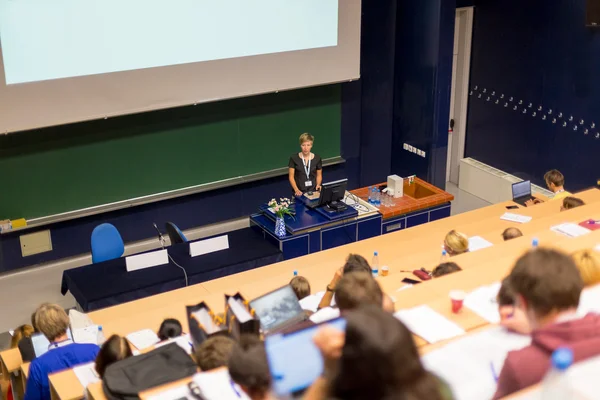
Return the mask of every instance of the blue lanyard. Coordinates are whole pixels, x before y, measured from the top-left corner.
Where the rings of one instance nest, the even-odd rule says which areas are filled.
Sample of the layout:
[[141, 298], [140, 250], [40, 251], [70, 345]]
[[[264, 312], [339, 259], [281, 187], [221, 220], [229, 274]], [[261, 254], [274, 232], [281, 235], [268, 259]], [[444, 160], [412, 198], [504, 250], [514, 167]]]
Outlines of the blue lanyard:
[[306, 174], [307, 180], [310, 180], [310, 172], [311, 162], [310, 155], [309, 153], [308, 167], [307, 165], [303, 155], [302, 154], [302, 158], [304, 169]]

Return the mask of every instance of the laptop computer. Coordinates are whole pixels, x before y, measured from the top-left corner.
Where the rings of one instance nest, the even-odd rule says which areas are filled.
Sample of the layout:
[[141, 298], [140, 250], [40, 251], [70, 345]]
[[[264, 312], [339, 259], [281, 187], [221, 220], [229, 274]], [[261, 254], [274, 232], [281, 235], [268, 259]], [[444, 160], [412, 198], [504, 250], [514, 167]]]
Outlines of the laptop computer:
[[512, 190], [513, 202], [524, 206], [527, 201], [534, 199], [531, 194], [531, 182], [528, 180], [512, 184]]
[[300, 304], [291, 286], [288, 284], [253, 300], [249, 303], [251, 307], [260, 321], [261, 327], [265, 334], [270, 334], [280, 332], [295, 324], [305, 321], [307, 318], [305, 311], [301, 308]]
[[265, 347], [269, 366], [273, 380], [273, 391], [282, 398], [300, 398], [299, 395], [312, 384], [314, 380], [322, 374], [323, 368], [323, 360], [320, 352], [313, 342], [313, 338], [317, 330], [324, 324], [332, 326], [338, 330], [345, 331], [346, 321], [342, 317], [313, 326], [287, 333], [271, 335], [265, 338]]
[[[50, 343], [46, 337], [41, 333], [36, 333], [31, 336], [31, 344], [33, 348], [33, 353], [35, 354], [35, 358], [39, 357], [46, 353], [49, 349]], [[72, 340], [72, 335], [70, 327], [67, 331], [67, 335], [70, 340]]]

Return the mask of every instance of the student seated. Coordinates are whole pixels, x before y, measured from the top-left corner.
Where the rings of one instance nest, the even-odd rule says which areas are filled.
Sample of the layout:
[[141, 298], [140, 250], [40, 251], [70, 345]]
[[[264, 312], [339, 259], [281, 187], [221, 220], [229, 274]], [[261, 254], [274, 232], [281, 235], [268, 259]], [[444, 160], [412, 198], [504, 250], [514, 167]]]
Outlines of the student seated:
[[127, 358], [133, 356], [131, 349], [126, 339], [118, 335], [112, 335], [102, 346], [99, 351], [95, 361], [95, 369], [101, 379], [103, 379], [106, 369], [109, 365]]
[[568, 196], [563, 198], [563, 202], [561, 207], [560, 210], [561, 212], [567, 210], [575, 208], [581, 206], [585, 205], [584, 201], [578, 198], [572, 196]]
[[203, 371], [209, 371], [218, 368], [227, 366], [233, 347], [235, 344], [235, 340], [228, 336], [219, 334], [208, 338], [197, 348], [194, 355], [198, 367]]
[[252, 400], [266, 400], [271, 398], [270, 394], [271, 378], [264, 343], [257, 337], [253, 335], [244, 335], [240, 337], [239, 343], [234, 345], [230, 355], [228, 365], [229, 373], [233, 382], [237, 383], [248, 396]]
[[290, 282], [291, 286], [299, 301], [303, 299], [311, 294], [311, 290], [310, 285], [308, 281], [305, 277], [299, 276], [295, 276]]
[[[35, 355], [32, 342], [31, 335], [22, 337], [18, 344], [19, 351], [20, 351], [23, 362], [31, 362], [35, 357]], [[35, 311], [31, 316], [31, 325], [35, 334], [39, 332], [35, 324]]]
[[[563, 175], [559, 170], [554, 169], [549, 171], [544, 175], [544, 179], [548, 189], [554, 193], [554, 197], [550, 200], [559, 200], [571, 195], [572, 194], [564, 190], [564, 184], [565, 180]], [[529, 200], [524, 204], [527, 206], [531, 206], [538, 203], [541, 203], [542, 201], [538, 199], [533, 200]]]
[[578, 251], [572, 254], [572, 257], [581, 275], [585, 287], [593, 286], [600, 283], [600, 257], [596, 251], [587, 249]]
[[355, 309], [363, 305], [370, 304], [382, 308], [384, 300], [384, 295], [378, 283], [370, 273], [362, 272], [351, 272], [343, 276], [336, 286], [335, 293], [336, 303], [341, 312]]
[[509, 279], [505, 278], [502, 282], [501, 286], [497, 295], [498, 310], [500, 315], [500, 324], [511, 331], [523, 334], [530, 334], [531, 332], [527, 318], [520, 308], [515, 307], [515, 294], [510, 285]]
[[[17, 348], [19, 344], [23, 339], [28, 338], [32, 336], [34, 332], [34, 328], [30, 325], [24, 324], [26, 325], [22, 325], [15, 329], [11, 338], [10, 348], [12, 349]], [[13, 400], [13, 396], [11, 383], [9, 382], [7, 389], [6, 400]]]
[[332, 302], [335, 289], [338, 282], [344, 274], [351, 272], [360, 271], [371, 273], [371, 267], [365, 258], [356, 254], [350, 254], [347, 259], [345, 265], [336, 271], [329, 285], [327, 285], [325, 293], [320, 302], [318, 307], [319, 309], [330, 306]]
[[523, 236], [523, 234], [518, 228], [510, 227], [503, 231], [502, 236], [504, 241], [506, 241], [514, 239]]
[[439, 264], [432, 272], [432, 277], [436, 278], [452, 273], [457, 272], [462, 270], [456, 263], [452, 262], [444, 262], [446, 263]]
[[549, 369], [552, 352], [561, 346], [572, 349], [575, 363], [600, 354], [600, 315], [591, 313], [580, 319], [576, 313], [583, 287], [583, 281], [579, 272], [571, 257], [555, 250], [538, 249], [527, 253], [519, 259], [508, 277], [508, 281], [515, 294], [515, 306], [524, 312], [532, 330], [532, 341], [530, 345], [520, 350], [509, 352], [499, 377], [497, 390], [493, 399], [498, 399], [540, 382]]
[[58, 371], [72, 368], [77, 365], [94, 361], [99, 351], [98, 345], [92, 344], [77, 344], [68, 339], [67, 332], [69, 325], [69, 318], [63, 308], [55, 304], [44, 303], [38, 308], [35, 315], [35, 324], [40, 331], [50, 341], [49, 351], [32, 361], [30, 365], [24, 400], [50, 400], [50, 393], [48, 375]]
[[166, 318], [161, 324], [157, 333], [157, 335], [161, 341], [163, 341], [181, 336], [183, 331], [181, 323], [176, 319], [170, 318]]
[[348, 400], [379, 400], [400, 399], [423, 400], [441, 400], [452, 399], [452, 393], [446, 384], [423, 367], [412, 334], [401, 321], [375, 306], [364, 306], [345, 315], [347, 322], [345, 333], [325, 324], [315, 335], [313, 339], [322, 354], [324, 361], [324, 372], [310, 387], [304, 397], [305, 400], [341, 399]]
[[444, 242], [444, 248], [449, 256], [453, 256], [465, 253], [469, 251], [469, 241], [467, 236], [452, 229], [446, 236]]

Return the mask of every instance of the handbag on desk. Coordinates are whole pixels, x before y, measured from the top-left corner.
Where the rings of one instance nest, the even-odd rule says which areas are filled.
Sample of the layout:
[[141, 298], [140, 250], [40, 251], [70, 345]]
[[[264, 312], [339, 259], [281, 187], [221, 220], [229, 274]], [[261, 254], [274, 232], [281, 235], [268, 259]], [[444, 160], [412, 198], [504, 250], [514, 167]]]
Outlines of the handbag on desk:
[[254, 311], [246, 300], [239, 292], [232, 296], [225, 294], [225, 319], [230, 333], [234, 338], [239, 339], [240, 335], [245, 334], [252, 334], [259, 335], [260, 331], [260, 321], [256, 316]]
[[190, 335], [195, 349], [211, 335], [222, 333], [226, 333], [228, 329], [223, 320], [213, 312], [207, 304], [204, 301], [196, 305], [190, 306], [186, 306], [186, 312], [190, 331]]

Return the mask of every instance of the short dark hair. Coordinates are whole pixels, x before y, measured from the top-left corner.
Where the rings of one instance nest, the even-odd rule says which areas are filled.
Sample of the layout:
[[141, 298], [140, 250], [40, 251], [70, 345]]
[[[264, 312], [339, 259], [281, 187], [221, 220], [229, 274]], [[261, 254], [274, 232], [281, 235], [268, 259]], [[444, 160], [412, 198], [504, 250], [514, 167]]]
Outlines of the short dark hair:
[[439, 264], [433, 271], [431, 275], [435, 278], [443, 276], [452, 273], [457, 272], [462, 270], [456, 263], [452, 262], [447, 262]]
[[343, 270], [344, 274], [352, 272], [363, 271], [371, 274], [371, 268], [367, 260], [363, 256], [356, 254], [349, 254], [346, 260]]
[[291, 286], [298, 299], [301, 300], [311, 294], [311, 289], [310, 285], [308, 281], [305, 277], [299, 276], [295, 276], [290, 282], [290, 286]]
[[370, 273], [362, 272], [353, 272], [343, 275], [337, 284], [334, 292], [336, 304], [341, 311], [355, 309], [362, 305], [371, 304], [381, 308], [383, 303], [383, 293], [378, 283]]
[[233, 381], [242, 387], [247, 393], [251, 397], [263, 395], [269, 391], [271, 383], [271, 378], [264, 344], [256, 335], [242, 335], [237, 343], [233, 347], [228, 364], [229, 373]]
[[157, 335], [161, 341], [166, 340], [170, 338], [174, 338], [182, 335], [182, 326], [180, 322], [176, 319], [170, 318], [166, 318], [161, 324], [158, 331]]
[[523, 236], [523, 234], [519, 229], [514, 227], [510, 227], [503, 231], [502, 236], [504, 241], [506, 241], [517, 238]]
[[563, 199], [563, 209], [567, 210], [575, 208], [581, 206], [585, 205], [584, 201], [578, 198], [572, 196], [568, 196]]
[[497, 295], [497, 302], [499, 306], [510, 306], [514, 305], [515, 301], [515, 294], [513, 290], [510, 285], [509, 277], [503, 279], [500, 288]]
[[35, 319], [36, 315], [36, 311], [34, 311], [31, 315], [31, 324], [34, 329], [34, 330], [36, 333], [40, 331], [39, 330], [36, 324]]
[[103, 378], [107, 367], [115, 362], [123, 360], [133, 355], [129, 345], [126, 339], [117, 335], [112, 335], [102, 346], [99, 351], [95, 361], [95, 369], [100, 377]]
[[552, 183], [556, 186], [561, 187], [559, 186], [564, 186], [564, 180], [565, 182], [564, 176], [561, 172], [555, 169], [553, 169], [545, 173], [544, 178], [545, 182], [548, 183]]
[[207, 371], [221, 367], [227, 366], [232, 350], [236, 342], [229, 336], [218, 334], [219, 335], [212, 336], [203, 341], [198, 347], [195, 352], [195, 357], [198, 367], [203, 371]]
[[529, 252], [518, 259], [509, 276], [509, 283], [515, 294], [523, 296], [538, 317], [547, 316], [552, 310], [564, 310], [577, 307], [584, 286], [582, 278], [572, 258], [565, 254], [556, 250], [540, 248]]

